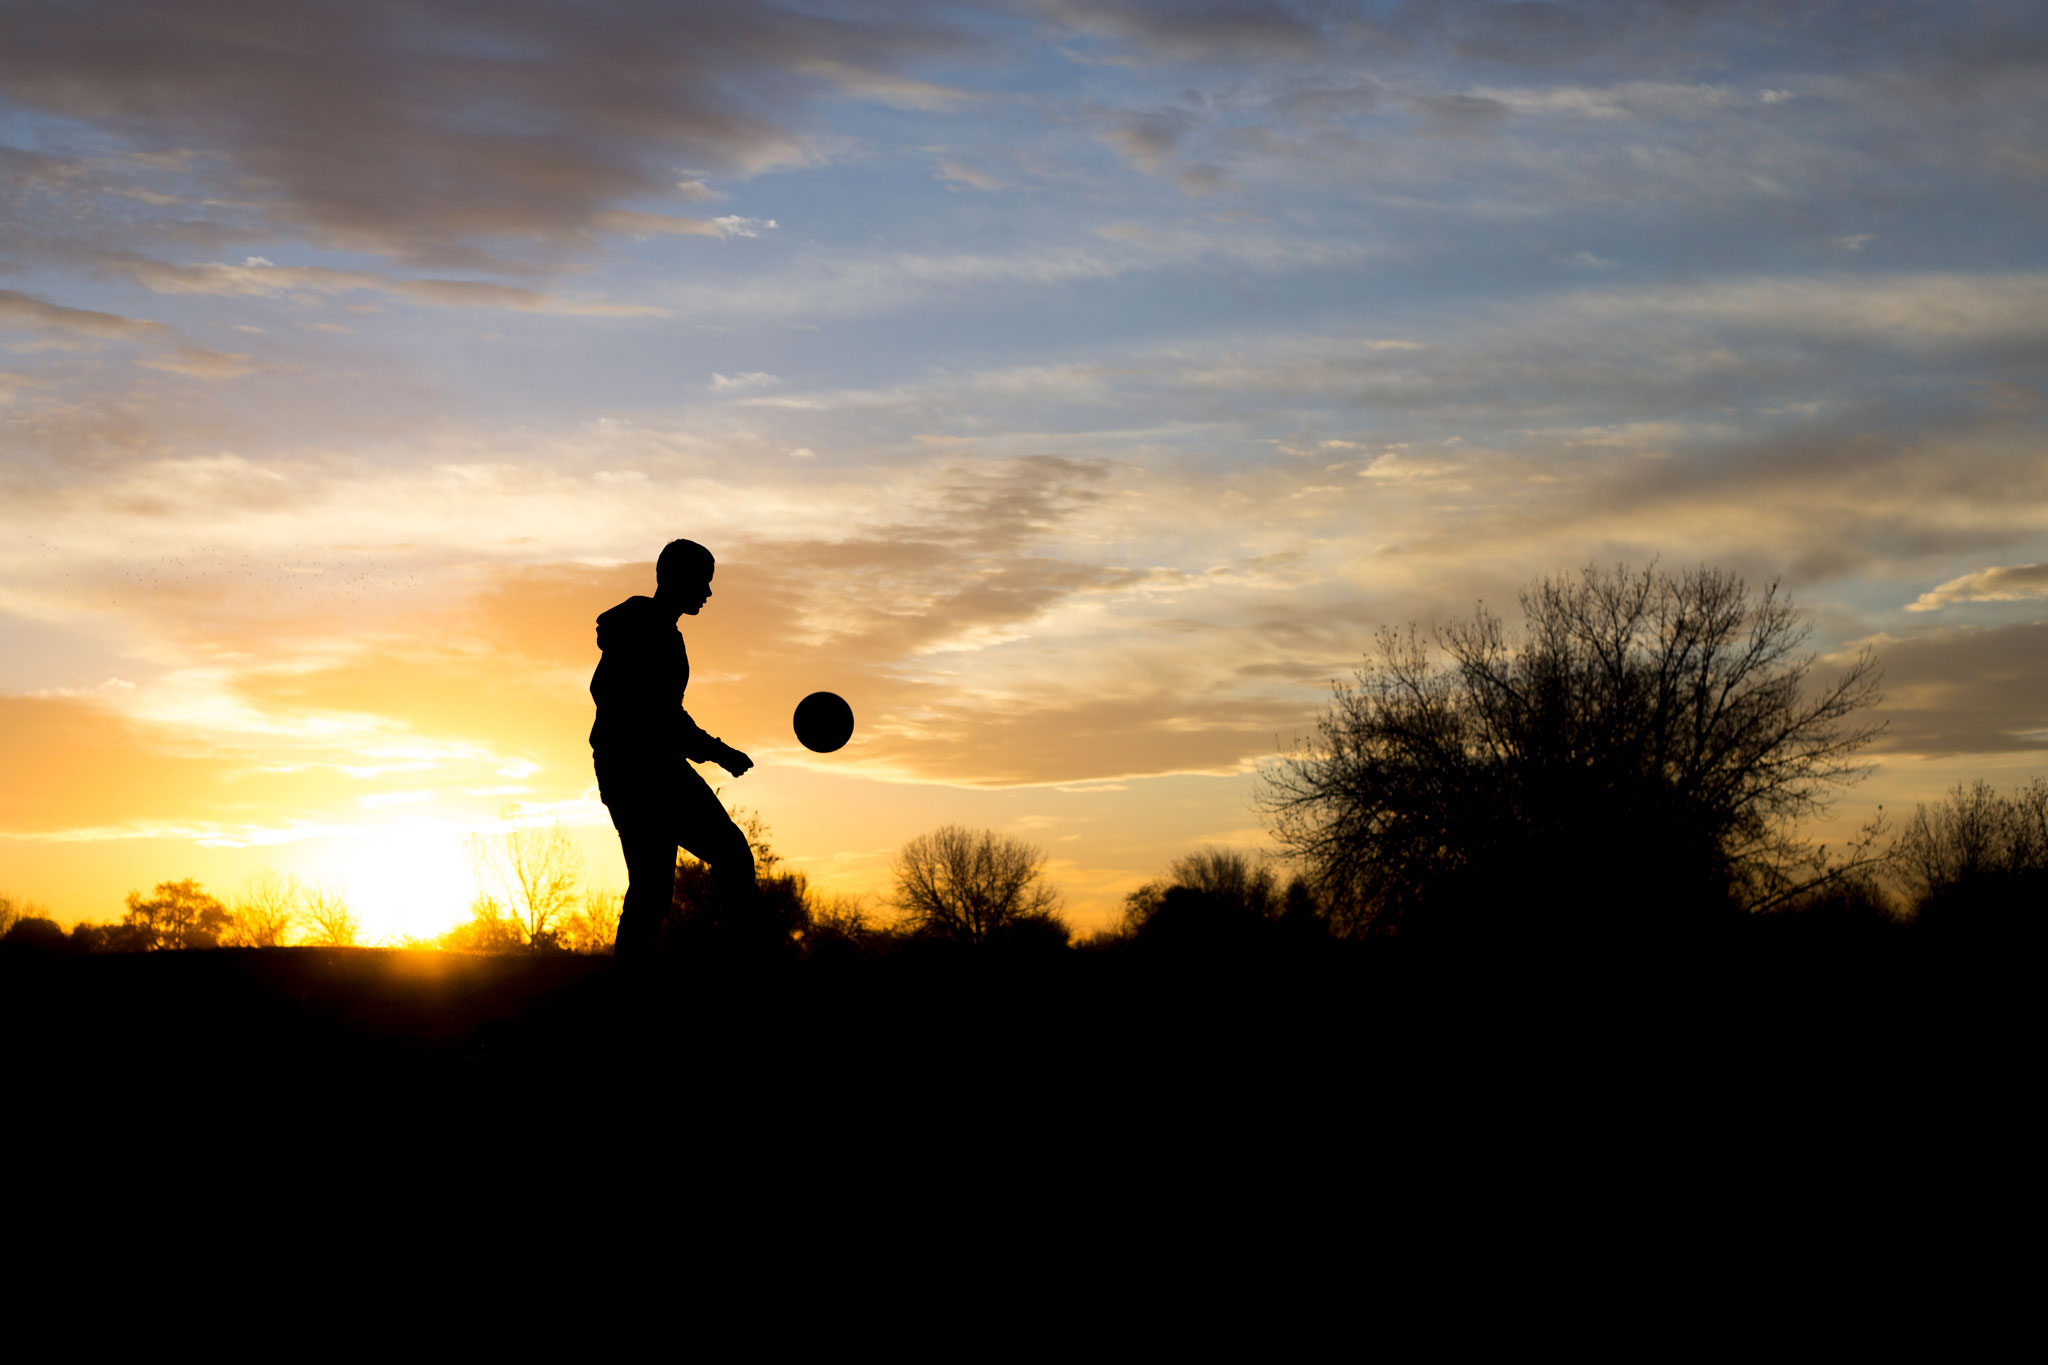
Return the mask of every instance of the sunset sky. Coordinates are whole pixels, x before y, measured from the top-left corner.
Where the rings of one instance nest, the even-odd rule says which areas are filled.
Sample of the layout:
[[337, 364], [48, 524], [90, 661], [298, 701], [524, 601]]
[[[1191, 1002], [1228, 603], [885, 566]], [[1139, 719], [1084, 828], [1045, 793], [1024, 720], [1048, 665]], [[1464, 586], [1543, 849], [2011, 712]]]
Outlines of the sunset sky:
[[[625, 882], [588, 760], [594, 616], [651, 586], [655, 551], [684, 535], [718, 554], [715, 597], [686, 627], [693, 715], [760, 765], [723, 792], [768, 821], [777, 850], [829, 891], [877, 894], [901, 843], [947, 821], [996, 829], [1044, 847], [1077, 927], [1107, 923], [1124, 892], [1202, 844], [1265, 848], [1254, 774], [1313, 720], [1381, 625], [1440, 622], [1587, 563], [1717, 564], [1791, 591], [1825, 660], [1873, 645], [1886, 669], [1880, 766], [1837, 807], [1842, 827], [1981, 775], [2003, 786], [2048, 767], [2048, 8], [2028, 3], [841, 4], [0, 0], [0, 891], [46, 903], [61, 921], [119, 919], [123, 892], [189, 876], [226, 895], [261, 864], [345, 891], [376, 941], [448, 928], [473, 893], [464, 841], [507, 808], [574, 829], [597, 887]], [[790, 736], [791, 707], [816, 688], [844, 694], [861, 724], [846, 750], [811, 756]]]

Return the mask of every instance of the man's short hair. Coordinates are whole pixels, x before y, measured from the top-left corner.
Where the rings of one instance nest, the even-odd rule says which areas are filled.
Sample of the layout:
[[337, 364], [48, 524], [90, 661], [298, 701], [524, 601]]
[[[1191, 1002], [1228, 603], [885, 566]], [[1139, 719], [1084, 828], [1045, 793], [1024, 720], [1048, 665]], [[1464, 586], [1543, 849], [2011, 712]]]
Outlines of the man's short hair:
[[711, 552], [699, 543], [686, 539], [679, 539], [669, 542], [660, 553], [656, 562], [657, 582], [708, 581], [713, 575], [715, 561]]

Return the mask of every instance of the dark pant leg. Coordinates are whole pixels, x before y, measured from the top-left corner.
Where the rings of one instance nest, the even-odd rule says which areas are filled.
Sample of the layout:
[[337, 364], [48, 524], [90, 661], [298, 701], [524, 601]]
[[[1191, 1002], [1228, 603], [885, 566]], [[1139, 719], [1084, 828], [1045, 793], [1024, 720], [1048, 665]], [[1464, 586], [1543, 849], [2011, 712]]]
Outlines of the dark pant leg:
[[727, 913], [747, 917], [758, 905], [754, 860], [746, 838], [717, 799], [717, 795], [693, 768], [681, 765], [664, 784], [614, 781], [605, 787], [605, 799], [621, 842], [629, 879], [614, 950], [621, 957], [643, 956], [651, 950], [656, 933], [672, 905], [677, 847], [682, 847], [710, 867], [718, 896]]
[[687, 768], [676, 784], [675, 842], [710, 867], [715, 888], [727, 914], [748, 915], [754, 910], [758, 897], [755, 862], [747, 840], [708, 784], [696, 771]]
[[628, 887], [623, 900], [614, 949], [616, 957], [643, 957], [651, 950], [656, 932], [672, 905], [677, 846], [673, 820], [659, 806], [634, 808], [620, 801], [610, 807], [628, 871]]

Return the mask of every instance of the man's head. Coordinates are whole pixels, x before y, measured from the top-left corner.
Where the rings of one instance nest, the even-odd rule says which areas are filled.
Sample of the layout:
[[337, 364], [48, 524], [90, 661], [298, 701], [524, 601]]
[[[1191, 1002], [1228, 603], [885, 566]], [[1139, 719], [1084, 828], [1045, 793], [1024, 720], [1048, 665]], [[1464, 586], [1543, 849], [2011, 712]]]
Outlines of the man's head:
[[715, 561], [710, 551], [700, 544], [686, 539], [676, 539], [665, 546], [656, 560], [657, 598], [673, 606], [681, 613], [695, 615], [711, 595], [710, 585], [715, 569]]

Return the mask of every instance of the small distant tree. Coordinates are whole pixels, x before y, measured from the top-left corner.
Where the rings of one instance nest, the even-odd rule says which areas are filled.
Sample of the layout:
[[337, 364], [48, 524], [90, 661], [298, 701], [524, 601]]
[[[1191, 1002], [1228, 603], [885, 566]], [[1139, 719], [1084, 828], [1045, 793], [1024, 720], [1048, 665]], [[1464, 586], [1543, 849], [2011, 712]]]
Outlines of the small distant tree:
[[1224, 953], [1251, 946], [1305, 945], [1327, 936], [1320, 908], [1309, 885], [1297, 876], [1282, 889], [1272, 865], [1239, 850], [1209, 848], [1173, 860], [1166, 877], [1147, 882], [1126, 896], [1122, 924], [1094, 941], [1098, 947], [1128, 940], [1160, 948]]
[[145, 950], [180, 949], [217, 946], [220, 934], [231, 924], [231, 914], [225, 905], [205, 891], [196, 880], [160, 883], [146, 899], [140, 892], [129, 892], [125, 899], [127, 909], [122, 923], [133, 932], [134, 944]]
[[286, 943], [299, 917], [306, 890], [295, 877], [264, 866], [250, 875], [233, 902], [231, 922], [222, 937], [223, 945], [238, 947], [278, 947]]
[[589, 889], [584, 892], [581, 908], [569, 917], [564, 936], [572, 951], [588, 954], [608, 954], [613, 950], [622, 908], [622, 894], [612, 890]]
[[870, 955], [893, 946], [894, 935], [876, 922], [865, 901], [857, 895], [838, 894], [812, 899], [803, 947], [807, 958], [823, 961], [843, 961]]
[[1206, 848], [1173, 860], [1166, 878], [1148, 882], [1125, 897], [1124, 930], [1137, 932], [1152, 916], [1171, 891], [1181, 890], [1236, 907], [1252, 919], [1276, 918], [1280, 910], [1280, 895], [1272, 869], [1237, 850]]
[[1878, 670], [1867, 651], [1830, 682], [1813, 678], [1804, 619], [1773, 585], [1752, 595], [1740, 579], [1709, 567], [1680, 573], [1587, 570], [1540, 582], [1520, 595], [1526, 628], [1516, 635], [1486, 609], [1437, 633], [1441, 664], [1416, 632], [1384, 632], [1352, 685], [1340, 684], [1314, 738], [1266, 775], [1262, 798], [1279, 841], [1302, 863], [1342, 929], [1529, 931], [1660, 929], [1767, 909], [1878, 863], [1876, 823], [1843, 858], [1801, 837], [1799, 822], [1827, 808], [1836, 789], [1866, 772], [1855, 757], [1882, 729], [1858, 715], [1878, 699]]
[[436, 939], [438, 947], [455, 951], [494, 953], [514, 952], [525, 946], [525, 935], [520, 925], [495, 898], [480, 893], [471, 903], [467, 919]]
[[[519, 924], [529, 946], [538, 948], [554, 946], [566, 921], [577, 907], [581, 857], [565, 828], [558, 822], [545, 826], [514, 825], [492, 836], [473, 835], [468, 843], [480, 891], [498, 901]], [[500, 817], [508, 822], [517, 818], [518, 807], [508, 807]]]
[[308, 945], [330, 947], [355, 946], [361, 926], [342, 895], [337, 891], [325, 888], [313, 888], [305, 891], [301, 901], [301, 911], [306, 928], [303, 941]]
[[1044, 879], [1045, 854], [1030, 845], [992, 832], [948, 825], [905, 843], [894, 861], [894, 902], [911, 930], [919, 935], [964, 943], [984, 944], [1026, 924], [1058, 923], [1059, 893]]

